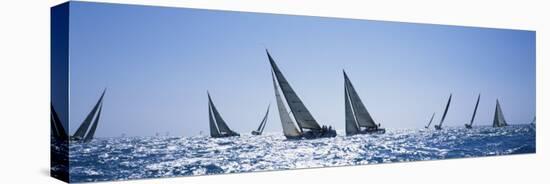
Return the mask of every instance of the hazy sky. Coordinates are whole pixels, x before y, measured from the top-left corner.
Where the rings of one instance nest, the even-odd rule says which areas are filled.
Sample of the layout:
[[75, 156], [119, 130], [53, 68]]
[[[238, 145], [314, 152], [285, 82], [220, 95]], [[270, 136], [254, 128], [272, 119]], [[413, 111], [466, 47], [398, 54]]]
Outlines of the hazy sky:
[[206, 90], [210, 91], [215, 104], [228, 125], [237, 132], [248, 134], [259, 125], [269, 103], [273, 104], [265, 131], [282, 133], [271, 78], [271, 70], [264, 48], [268, 49], [294, 89], [320, 124], [331, 125], [339, 130], [344, 130], [344, 86], [342, 68], [346, 71], [359, 94], [375, 121], [390, 129], [423, 127], [434, 111], [438, 122], [450, 93], [454, 93], [445, 126], [461, 126], [471, 118], [477, 94], [482, 93], [475, 125], [491, 125], [496, 101], [499, 97], [506, 120], [513, 124], [529, 122], [535, 114], [535, 31], [524, 31], [356, 20], [172, 8], [71, 2], [70, 22], [70, 134], [74, 132], [98, 99], [103, 88], [107, 88], [100, 122], [96, 136], [140, 135], [147, 136], [169, 131], [171, 135], [193, 136], [202, 131], [208, 135], [208, 107]]

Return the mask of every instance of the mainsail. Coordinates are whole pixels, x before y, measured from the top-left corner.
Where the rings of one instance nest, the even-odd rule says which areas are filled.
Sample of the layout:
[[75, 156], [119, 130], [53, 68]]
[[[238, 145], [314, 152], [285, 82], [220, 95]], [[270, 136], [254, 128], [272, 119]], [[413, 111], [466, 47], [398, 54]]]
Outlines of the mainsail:
[[53, 104], [51, 104], [51, 124], [52, 136], [56, 138], [66, 139], [68, 137], [58, 115], [55, 110], [53, 106]]
[[429, 127], [431, 124], [434, 118], [435, 114], [435, 111], [432, 115], [428, 124], [425, 128], [429, 128]]
[[266, 48], [267, 54], [274, 73], [279, 85], [281, 90], [292, 113], [300, 129], [306, 129], [321, 130], [321, 127], [313, 117], [309, 111], [305, 106], [301, 100], [297, 95], [283, 75], [277, 66], [275, 62], [269, 53]]
[[300, 136], [302, 135], [300, 131], [299, 131], [289, 115], [289, 113], [286, 108], [284, 103], [279, 92], [279, 88], [276, 81], [275, 82], [275, 77], [276, 76], [272, 75], [273, 79], [273, 82], [275, 93], [280, 119], [282, 124], [283, 130], [284, 135], [288, 137], [295, 137]]
[[221, 136], [219, 132], [218, 128], [215, 122], [212, 111], [212, 106], [210, 101], [209, 99], [208, 107], [209, 115], [209, 119], [210, 135], [213, 137], [217, 137]]
[[450, 94], [448, 101], [446, 105], [446, 107], [444, 111], [443, 115], [439, 124], [439, 127], [440, 129], [444, 121], [448, 111], [452, 97], [452, 94]]
[[[214, 105], [211, 98], [209, 93], [208, 92], [209, 108], [209, 112], [211, 135], [212, 137], [216, 137], [222, 135], [232, 135], [236, 134], [235, 132], [230, 129], [222, 118], [218, 111]], [[217, 128], [218, 129], [213, 128], [213, 123]], [[212, 131], [213, 132], [216, 131], [213, 135]]]
[[100, 107], [97, 113], [97, 116], [94, 121], [88, 133], [84, 139], [83, 141], [86, 142], [90, 142], [93, 138], [94, 135], [97, 128], [98, 123], [101, 113], [102, 107]]
[[358, 125], [352, 108], [350, 102], [348, 92], [347, 83], [345, 83], [345, 111], [346, 135], [352, 135], [356, 134], [360, 132], [359, 126]]
[[345, 86], [351, 107], [353, 111], [354, 116], [359, 127], [376, 128], [377, 128], [377, 126], [361, 100], [349, 79], [347, 75], [344, 70]]
[[500, 127], [507, 126], [506, 120], [504, 118], [503, 113], [500, 106], [498, 99], [497, 98], [496, 105], [495, 114], [494, 116], [493, 127]]
[[268, 105], [267, 111], [260, 124], [257, 130], [257, 132], [259, 132], [261, 134], [265, 128], [267, 122], [267, 118], [269, 113], [269, 107]]
[[469, 126], [471, 126], [473, 123], [475, 118], [479, 103], [480, 99], [480, 94], [478, 94], [478, 96], [476, 104], [474, 110]]
[[[72, 137], [73, 137], [78, 140], [88, 137], [88, 141], [90, 141], [93, 137], [95, 133], [95, 128], [97, 127], [97, 123], [99, 120], [99, 112], [102, 105], [102, 101], [106, 91], [106, 89], [105, 89], [96, 104], [93, 108], [91, 112], [90, 112]], [[93, 120], [94, 122], [95, 127], [93, 127], [93, 131], [90, 131], [90, 126], [92, 123]]]

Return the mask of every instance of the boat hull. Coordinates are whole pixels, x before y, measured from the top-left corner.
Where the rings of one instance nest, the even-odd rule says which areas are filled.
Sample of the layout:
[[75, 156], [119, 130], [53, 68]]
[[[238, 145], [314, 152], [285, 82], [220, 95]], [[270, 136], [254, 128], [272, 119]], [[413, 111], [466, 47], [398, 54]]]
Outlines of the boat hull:
[[364, 133], [362, 134], [383, 134], [387, 131], [383, 128], [376, 128], [378, 129], [368, 130], [363, 131]]
[[284, 136], [289, 140], [295, 140], [308, 139], [312, 139], [327, 138], [336, 137], [337, 134], [336, 131], [331, 129], [332, 130], [315, 130], [305, 131], [302, 135], [296, 136]]
[[261, 132], [256, 131], [252, 131], [251, 134], [254, 135], [261, 135]]
[[221, 134], [217, 136], [210, 136], [213, 138], [223, 138], [227, 137], [240, 136], [240, 134], [236, 133], [231, 133], [227, 134]]
[[436, 125], [433, 127], [437, 130], [442, 130], [442, 127], [438, 125]]
[[301, 136], [286, 136], [285, 134], [286, 139], [289, 140], [299, 140], [303, 139], [303, 136], [299, 135]]
[[386, 130], [383, 128], [379, 128], [375, 129], [369, 129], [363, 130], [357, 133], [353, 134], [347, 134], [347, 136], [349, 136], [361, 134], [385, 134]]
[[472, 129], [472, 126], [468, 124], [465, 124], [465, 128], [470, 129]]
[[302, 134], [303, 138], [307, 139], [311, 139], [326, 138], [335, 137], [337, 134], [335, 130], [327, 130], [315, 131], [311, 130], [313, 131], [307, 131]]

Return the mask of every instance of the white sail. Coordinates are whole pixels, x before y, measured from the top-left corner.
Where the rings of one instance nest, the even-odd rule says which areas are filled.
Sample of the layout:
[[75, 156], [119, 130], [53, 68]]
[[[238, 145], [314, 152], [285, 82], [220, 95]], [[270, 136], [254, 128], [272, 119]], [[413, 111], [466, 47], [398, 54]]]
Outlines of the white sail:
[[359, 133], [359, 128], [353, 111], [352, 106], [349, 99], [348, 88], [347, 83], [345, 83], [345, 111], [346, 135], [353, 135]]
[[276, 81], [275, 80], [275, 76], [273, 76], [273, 82], [275, 93], [279, 115], [283, 129], [283, 132], [285, 136], [289, 136], [294, 137], [299, 136], [302, 134], [301, 133], [297, 128], [289, 115], [289, 113], [286, 108], [284, 103], [279, 92], [279, 88]]
[[313, 117], [309, 111], [305, 106], [301, 100], [294, 91], [277, 66], [267, 50], [266, 50], [269, 60], [278, 83], [281, 90], [285, 98], [287, 103], [290, 108], [295, 119], [298, 125], [301, 128], [320, 130], [321, 128], [317, 122]]
[[268, 106], [266, 113], [263, 118], [257, 130], [255, 130], [261, 134], [265, 128], [267, 122], [267, 118], [269, 113], [269, 107], [271, 106]]
[[214, 119], [210, 99], [208, 105], [209, 117], [209, 121], [210, 135], [213, 137], [219, 137], [220, 135], [220, 133]]
[[377, 126], [361, 100], [345, 72], [343, 72], [344, 74], [345, 81], [345, 85], [347, 85], [347, 90], [349, 98], [350, 101], [354, 112], [357, 123], [360, 127], [376, 128]]
[[497, 98], [496, 105], [495, 114], [494, 116], [493, 127], [501, 127], [509, 125], [506, 122], [505, 118], [504, 118], [502, 110], [499, 103], [498, 99]]

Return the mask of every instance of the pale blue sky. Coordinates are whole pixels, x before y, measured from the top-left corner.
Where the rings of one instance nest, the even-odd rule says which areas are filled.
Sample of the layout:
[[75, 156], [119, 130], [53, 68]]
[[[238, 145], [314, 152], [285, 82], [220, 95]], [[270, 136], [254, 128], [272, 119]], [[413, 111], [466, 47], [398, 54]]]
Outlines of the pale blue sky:
[[445, 126], [462, 126], [471, 117], [477, 94], [482, 93], [475, 125], [489, 125], [492, 121], [496, 97], [500, 99], [505, 117], [511, 124], [529, 122], [535, 114], [535, 31], [526, 31], [341, 19], [174, 8], [72, 2], [70, 18], [70, 133], [74, 132], [95, 103], [104, 87], [108, 87], [96, 136], [142, 135], [146, 136], [169, 131], [171, 135], [192, 136], [202, 131], [208, 134], [208, 111], [206, 90], [209, 90], [216, 106], [230, 127], [238, 132], [248, 134], [259, 125], [268, 104], [272, 104], [266, 132], [282, 132], [276, 108], [270, 68], [264, 49], [268, 49], [291, 84], [318, 122], [344, 130], [344, 94], [342, 69], [346, 70], [352, 82], [375, 121], [390, 129], [405, 128], [421, 128], [426, 124], [432, 113], [436, 111], [436, 121], [440, 118], [449, 94], [454, 94]]

